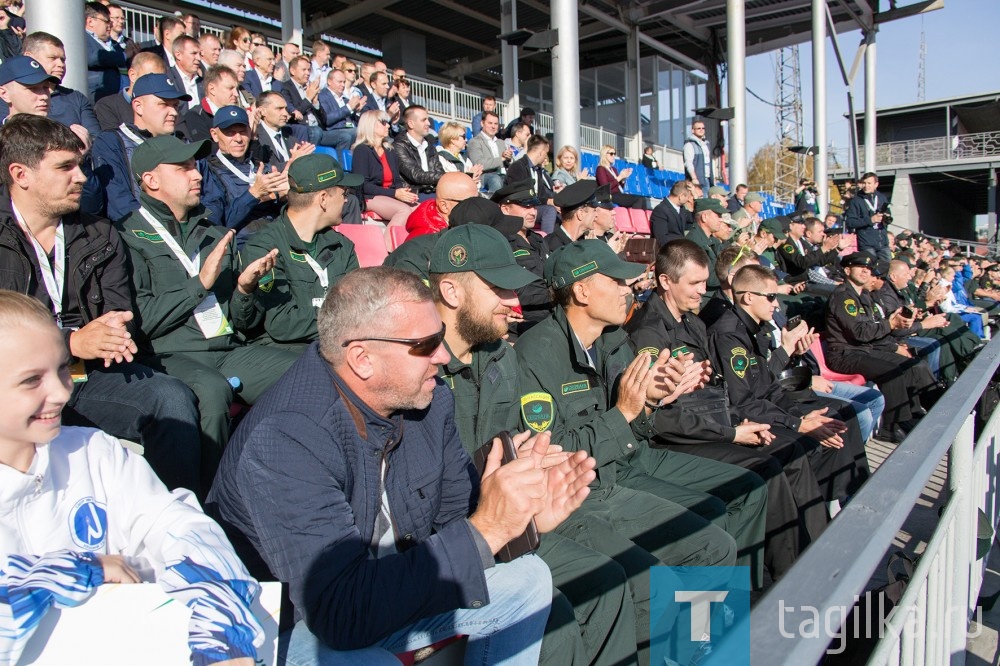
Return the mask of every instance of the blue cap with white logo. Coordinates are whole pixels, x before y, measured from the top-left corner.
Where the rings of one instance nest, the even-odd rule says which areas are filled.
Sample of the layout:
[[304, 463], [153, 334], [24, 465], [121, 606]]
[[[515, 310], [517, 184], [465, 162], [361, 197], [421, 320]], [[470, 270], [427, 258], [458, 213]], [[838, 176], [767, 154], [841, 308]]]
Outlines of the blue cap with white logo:
[[214, 115], [213, 128], [225, 129], [231, 126], [239, 124], [249, 127], [249, 119], [245, 110], [240, 107], [232, 105], [219, 108]]
[[49, 75], [36, 60], [28, 56], [18, 56], [7, 60], [0, 66], [0, 85], [5, 85], [13, 81], [27, 86], [34, 85], [47, 81], [58, 84], [59, 78]]
[[175, 88], [173, 79], [164, 74], [152, 73], [138, 78], [133, 85], [132, 90], [132, 98], [148, 95], [154, 95], [162, 99], [180, 99], [186, 101], [191, 101], [191, 96]]

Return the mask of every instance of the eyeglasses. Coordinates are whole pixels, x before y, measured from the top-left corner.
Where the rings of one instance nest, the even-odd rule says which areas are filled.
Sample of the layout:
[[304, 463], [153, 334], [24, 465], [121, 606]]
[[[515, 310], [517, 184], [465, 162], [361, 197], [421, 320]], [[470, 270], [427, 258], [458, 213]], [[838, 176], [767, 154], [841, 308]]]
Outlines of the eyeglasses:
[[241, 42], [250, 42], [252, 41], [250, 37], [245, 37], [238, 40]]
[[256, 41], [252, 43], [255, 46], [265, 46], [265, 44], [264, 42]]
[[733, 293], [736, 295], [744, 294], [748, 293], [760, 296], [765, 298], [769, 302], [773, 302], [777, 299], [778, 295], [777, 293], [765, 293], [754, 291], [739, 291]]
[[614, 151], [609, 151], [607, 154], [610, 156], [616, 156], [616, 152]]
[[98, 16], [94, 16], [93, 19], [101, 22], [110, 24], [110, 19]]
[[390, 120], [380, 119], [377, 121], [384, 126], [389, 126], [390, 124]]
[[346, 68], [342, 71], [346, 72], [353, 73], [357, 71], [356, 68]]
[[427, 337], [414, 339], [374, 337], [348, 340], [342, 343], [342, 347], [346, 347], [354, 342], [376, 341], [397, 343], [409, 346], [411, 355], [422, 357], [428, 357], [432, 355], [442, 343], [445, 337], [446, 327], [443, 323], [442, 328], [439, 332]]

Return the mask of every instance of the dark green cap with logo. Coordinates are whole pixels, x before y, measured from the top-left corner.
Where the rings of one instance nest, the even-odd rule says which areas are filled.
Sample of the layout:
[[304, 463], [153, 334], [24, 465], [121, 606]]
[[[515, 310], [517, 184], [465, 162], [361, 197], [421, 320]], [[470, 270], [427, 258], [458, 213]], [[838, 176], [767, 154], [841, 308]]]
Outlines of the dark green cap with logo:
[[714, 198], [701, 198], [694, 201], [694, 215], [704, 211], [713, 211], [720, 215], [724, 214], [728, 211], [719, 200]]
[[536, 276], [516, 263], [508, 240], [495, 228], [481, 224], [467, 224], [446, 230], [439, 237], [432, 251], [428, 273], [435, 274], [473, 272], [488, 283], [502, 289], [520, 289], [535, 280]]
[[779, 218], [774, 217], [765, 219], [761, 222], [760, 227], [774, 235], [777, 240], [784, 240], [787, 236], [783, 228], [782, 222]]
[[153, 170], [161, 164], [182, 164], [191, 159], [203, 159], [211, 153], [211, 141], [205, 140], [187, 144], [173, 135], [164, 135], [148, 139], [136, 148], [131, 159], [131, 166], [134, 177], [140, 181], [143, 174]]
[[364, 181], [363, 176], [346, 172], [338, 161], [330, 155], [318, 152], [314, 152], [300, 157], [291, 162], [288, 168], [289, 187], [297, 193], [307, 193], [320, 191], [334, 186], [351, 187], [360, 186]]
[[547, 284], [556, 289], [570, 285], [591, 275], [599, 273], [615, 279], [633, 279], [642, 275], [646, 270], [646, 266], [642, 264], [626, 262], [615, 253], [605, 241], [597, 239], [589, 239], [562, 246], [548, 256], [544, 268], [544, 277]]

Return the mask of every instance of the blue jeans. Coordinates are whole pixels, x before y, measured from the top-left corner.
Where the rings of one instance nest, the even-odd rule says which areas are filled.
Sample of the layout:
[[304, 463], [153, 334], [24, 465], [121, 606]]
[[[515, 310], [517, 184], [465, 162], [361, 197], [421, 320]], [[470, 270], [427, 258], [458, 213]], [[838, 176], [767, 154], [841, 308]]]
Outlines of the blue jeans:
[[482, 190], [487, 194], [491, 195], [504, 186], [505, 176], [496, 172], [490, 173], [483, 173], [480, 180]]
[[851, 402], [856, 414], [863, 442], [867, 442], [880, 418], [885, 407], [885, 399], [881, 392], [874, 388], [870, 388], [864, 385], [860, 386], [845, 382], [831, 382], [833, 389], [830, 393], [815, 392], [820, 395], [842, 399]]
[[278, 663], [290, 666], [400, 666], [395, 654], [414, 650], [459, 634], [469, 635], [464, 664], [469, 665], [505, 664], [509, 666], [538, 664], [542, 636], [551, 604], [551, 576], [546, 564], [535, 555], [527, 555], [506, 564], [499, 564], [485, 571], [490, 600], [489, 604], [479, 609], [459, 609], [417, 621], [368, 648], [344, 651], [333, 650], [323, 643], [300, 621], [279, 637]]
[[927, 361], [929, 367], [936, 378], [940, 378], [940, 351], [941, 341], [930, 338], [918, 336], [912, 336], [904, 339], [903, 342], [914, 348], [916, 356]]
[[538, 223], [542, 231], [550, 235], [555, 229], [557, 218], [557, 212], [554, 206], [544, 204], [536, 206]]
[[89, 362], [87, 366], [88, 381], [76, 384], [64, 412], [64, 424], [98, 428], [114, 436], [143, 444], [145, 459], [168, 488], [183, 487], [199, 493], [200, 440], [198, 411], [194, 394], [181, 380], [157, 372], [139, 363], [120, 363], [105, 369], [102, 363]]

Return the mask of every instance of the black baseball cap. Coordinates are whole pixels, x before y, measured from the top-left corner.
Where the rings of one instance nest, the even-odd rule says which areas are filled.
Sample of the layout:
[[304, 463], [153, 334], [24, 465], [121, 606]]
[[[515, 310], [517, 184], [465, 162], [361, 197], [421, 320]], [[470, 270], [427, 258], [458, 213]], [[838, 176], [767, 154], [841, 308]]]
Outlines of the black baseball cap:
[[524, 220], [520, 217], [504, 215], [497, 203], [477, 196], [459, 202], [452, 210], [449, 216], [449, 227], [453, 228], [466, 225], [484, 225], [494, 228], [506, 237], [512, 236], [520, 231], [524, 224]]

